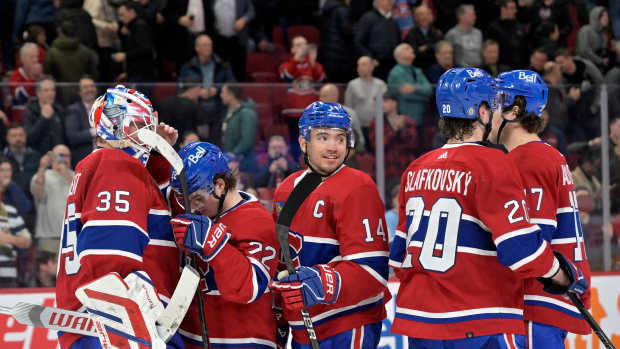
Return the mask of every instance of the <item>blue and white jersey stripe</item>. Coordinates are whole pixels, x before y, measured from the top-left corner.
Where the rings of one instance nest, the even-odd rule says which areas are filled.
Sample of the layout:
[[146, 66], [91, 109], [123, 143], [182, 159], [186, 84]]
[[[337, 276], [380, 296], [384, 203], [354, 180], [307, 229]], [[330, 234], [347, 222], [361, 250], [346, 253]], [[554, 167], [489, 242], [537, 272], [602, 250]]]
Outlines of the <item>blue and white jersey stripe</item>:
[[485, 308], [477, 308], [457, 311], [436, 313], [401, 307], [396, 307], [395, 317], [407, 320], [433, 324], [446, 324], [457, 323], [467, 321], [486, 319], [512, 319], [523, 320], [523, 310], [518, 308], [495, 307]]

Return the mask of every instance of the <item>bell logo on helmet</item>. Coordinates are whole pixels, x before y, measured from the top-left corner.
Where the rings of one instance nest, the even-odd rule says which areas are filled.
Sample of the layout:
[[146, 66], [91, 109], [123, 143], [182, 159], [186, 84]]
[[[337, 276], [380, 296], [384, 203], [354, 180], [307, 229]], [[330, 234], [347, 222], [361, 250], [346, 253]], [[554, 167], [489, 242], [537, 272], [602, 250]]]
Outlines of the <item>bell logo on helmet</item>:
[[534, 83], [536, 79], [536, 75], [534, 74], [527, 74], [526, 72], [520, 71], [518, 77], [520, 80], [524, 80], [531, 83]]
[[196, 154], [189, 155], [188, 158], [192, 163], [196, 164], [200, 158], [201, 158], [205, 155], [206, 151], [203, 147], [199, 146], [196, 147], [197, 151]]
[[467, 74], [472, 78], [480, 77], [484, 76], [483, 75], [480, 70], [476, 69], [475, 70], [471, 69], [466, 69]]

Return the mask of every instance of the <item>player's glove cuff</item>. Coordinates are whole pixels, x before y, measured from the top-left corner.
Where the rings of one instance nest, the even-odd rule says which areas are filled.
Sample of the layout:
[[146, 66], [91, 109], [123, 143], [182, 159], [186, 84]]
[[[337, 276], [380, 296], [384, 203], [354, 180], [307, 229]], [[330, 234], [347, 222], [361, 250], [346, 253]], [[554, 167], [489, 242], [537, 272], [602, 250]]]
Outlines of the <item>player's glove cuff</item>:
[[302, 266], [296, 269], [297, 273], [293, 275], [288, 275], [288, 273], [281, 273], [276, 280], [271, 283], [271, 288], [280, 291], [284, 302], [287, 307], [291, 309], [300, 309], [304, 307], [309, 307], [319, 303], [328, 304], [332, 304], [337, 301], [341, 285], [341, 279], [339, 273], [332, 267], [328, 265], [318, 265], [314, 267]]
[[209, 262], [221, 251], [229, 239], [231, 234], [227, 232], [227, 227], [222, 223], [215, 224], [207, 217], [199, 215], [189, 214], [183, 214], [171, 219], [171, 223], [177, 244], [190, 251], [199, 254], [202, 259]]
[[561, 286], [557, 284], [550, 278], [546, 278], [538, 277], [537, 280], [543, 284], [543, 290], [549, 294], [558, 295], [563, 295], [569, 292], [580, 294], [584, 294], [588, 287], [588, 283], [579, 268], [573, 263], [557, 251], [553, 251], [554, 254], [559, 264], [560, 269], [564, 271], [569, 279], [570, 282], [568, 286]]

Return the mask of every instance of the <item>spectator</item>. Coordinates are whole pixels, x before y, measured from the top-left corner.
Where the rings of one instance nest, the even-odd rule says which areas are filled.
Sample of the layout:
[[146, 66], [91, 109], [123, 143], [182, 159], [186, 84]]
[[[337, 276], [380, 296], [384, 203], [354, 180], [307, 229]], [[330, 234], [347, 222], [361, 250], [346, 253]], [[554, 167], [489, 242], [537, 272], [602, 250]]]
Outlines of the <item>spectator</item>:
[[575, 106], [571, 111], [570, 116], [572, 119], [569, 123], [571, 133], [573, 140], [585, 140], [593, 138], [600, 133], [599, 121], [597, 123], [598, 115], [599, 99], [600, 87], [603, 82], [603, 78], [600, 71], [590, 61], [573, 58], [565, 49], [558, 51], [555, 60], [560, 67], [563, 76], [562, 83], [567, 90], [568, 97], [575, 101]]
[[37, 269], [36, 282], [35, 287], [55, 287], [56, 282], [57, 262], [58, 258], [56, 254], [51, 252], [45, 251], [37, 251], [36, 263]]
[[71, 168], [71, 156], [69, 148], [62, 144], [54, 146], [54, 149], [41, 157], [39, 168], [36, 174], [32, 179], [31, 184], [31, 191], [33, 195], [37, 212], [35, 233], [38, 249], [48, 251], [54, 253], [59, 253], [58, 249], [60, 245], [60, 233], [62, 229], [66, 200], [74, 174]]
[[79, 81], [79, 88], [80, 100], [74, 103], [68, 107], [65, 123], [65, 131], [67, 142], [71, 150], [72, 168], [94, 150], [96, 130], [90, 126], [89, 119], [89, 114], [92, 106], [97, 96], [97, 91], [94, 80], [88, 76], [83, 76]]
[[416, 57], [416, 66], [424, 70], [435, 62], [436, 62], [435, 53], [435, 46], [442, 38], [442, 33], [432, 25], [434, 20], [432, 10], [425, 4], [423, 4], [414, 9], [415, 27], [411, 29], [405, 38], [404, 41], [413, 47]]
[[[207, 122], [208, 117], [198, 103], [201, 90], [201, 81], [195, 77], [190, 76], [179, 85], [179, 91], [177, 95], [167, 97], [159, 104], [158, 109], [159, 120], [178, 129], [179, 134], [183, 134], [189, 131], [195, 131], [197, 126], [203, 127]], [[207, 123], [206, 127], [210, 127]]]
[[[366, 150], [365, 142], [360, 123], [359, 118], [356, 111], [345, 105], [342, 106], [351, 118], [351, 124], [354, 134], [355, 146], [353, 150], [358, 153], [364, 153]], [[340, 101], [339, 91], [337, 86], [333, 84], [326, 84], [319, 90], [319, 100], [323, 102], [332, 103], [339, 103]], [[353, 154], [349, 154], [349, 160], [346, 164], [356, 168], [356, 163], [351, 163]]]
[[[419, 140], [415, 123], [409, 118], [398, 113], [398, 97], [390, 92], [386, 92], [383, 97], [384, 127], [383, 140], [384, 138], [385, 160], [385, 178], [388, 185], [399, 180], [404, 170], [415, 159], [419, 149]], [[372, 148], [376, 147], [375, 138], [375, 119], [370, 124], [370, 144]]]
[[551, 21], [544, 21], [539, 25], [534, 34], [534, 45], [547, 54], [548, 59], [553, 59], [555, 53], [560, 47], [558, 42], [559, 38], [559, 30], [557, 24]]
[[597, 176], [601, 166], [601, 151], [599, 146], [591, 146], [584, 144], [585, 146], [579, 150], [580, 156], [578, 159], [578, 164], [571, 173], [575, 188], [585, 188], [593, 201], [594, 210], [600, 210], [602, 206], [602, 195], [601, 184]]
[[[38, 63], [43, 63], [45, 59], [46, 53], [49, 48], [45, 31], [43, 27], [37, 24], [28, 25], [23, 35], [23, 43], [19, 46], [22, 46], [27, 43], [32, 43], [36, 44], [39, 53], [38, 58]], [[18, 55], [17, 60], [17, 67], [21, 67], [21, 60]]]
[[398, 99], [398, 112], [412, 119], [418, 128], [418, 135], [422, 134], [423, 119], [426, 102], [431, 95], [433, 91], [432, 87], [420, 69], [412, 66], [415, 56], [414, 52], [410, 45], [406, 43], [402, 43], [395, 48], [394, 53], [394, 57], [398, 63], [390, 72], [387, 82], [390, 90], [394, 90]]
[[30, 97], [35, 96], [35, 81], [41, 77], [42, 73], [42, 66], [38, 59], [39, 51], [37, 45], [33, 43], [26, 43], [19, 49], [19, 54], [22, 66], [12, 71], [8, 78], [12, 100], [12, 121], [16, 123], [21, 123], [24, 111]]
[[359, 56], [367, 56], [375, 58], [379, 63], [374, 75], [383, 80], [387, 78], [388, 73], [395, 63], [393, 55], [393, 51], [397, 45], [401, 42], [401, 34], [399, 26], [392, 17], [391, 12], [394, 0], [375, 0], [373, 3], [374, 9], [367, 12], [362, 16], [358, 24], [354, 40], [356, 49]]
[[10, 205], [16, 209], [18, 214], [22, 215], [30, 213], [33, 209], [32, 202], [26, 195], [24, 191], [13, 181], [13, 169], [10, 158], [4, 157], [0, 157], [0, 198], [3, 203]]
[[183, 132], [181, 136], [181, 140], [178, 146], [179, 149], [181, 149], [186, 145], [192, 142], [196, 141], [200, 141], [200, 139], [198, 135], [195, 131], [190, 131]]
[[36, 97], [29, 100], [23, 116], [23, 123], [27, 136], [28, 145], [42, 154], [46, 153], [56, 145], [63, 143], [63, 110], [61, 106], [56, 103], [56, 95], [55, 80], [48, 76], [46, 76], [37, 81], [36, 88]]
[[585, 59], [589, 60], [593, 63], [603, 72], [607, 72], [610, 67], [610, 56], [607, 48], [609, 44], [608, 40], [609, 28], [609, 17], [606, 8], [602, 6], [596, 6], [591, 11], [589, 24], [580, 28], [577, 37], [577, 45], [576, 54]]
[[620, 41], [620, 2], [614, 1], [609, 1], [609, 13], [611, 24], [612, 31], [613, 35], [613, 39], [616, 41]]
[[53, 0], [31, 0], [27, 1], [17, 1], [17, 6], [15, 12], [15, 18], [13, 30], [13, 38], [14, 42], [18, 42], [19, 38], [26, 27], [31, 24], [36, 24], [41, 25], [45, 30], [46, 36], [51, 42], [56, 36], [56, 30], [54, 20], [54, 16], [56, 11], [56, 7]]
[[352, 79], [355, 75], [352, 63], [355, 57], [353, 41], [353, 24], [351, 16], [351, 10], [348, 5], [351, 0], [327, 0], [322, 9], [321, 24], [321, 32], [318, 56], [318, 60], [322, 62], [329, 80], [333, 82], [346, 82]]
[[525, 31], [521, 24], [516, 20], [517, 12], [517, 5], [515, 0], [499, 0], [500, 10], [500, 17], [490, 23], [487, 29], [486, 36], [488, 39], [492, 39], [499, 44], [499, 61], [504, 64], [513, 69], [525, 67], [528, 48], [525, 36]]
[[[52, 76], [56, 81], [75, 83], [79, 81], [83, 75], [97, 76], [96, 58], [94, 52], [82, 44], [76, 36], [76, 27], [72, 22], [64, 21], [59, 25], [59, 36], [54, 41], [47, 53], [43, 67], [44, 73]], [[60, 101], [64, 107], [80, 99], [74, 86], [64, 86], [60, 88]]]
[[414, 20], [412, 14], [412, 5], [416, 4], [417, 0], [393, 0], [392, 15], [394, 19], [398, 25], [401, 31], [401, 36], [404, 40], [410, 30], [414, 27]]
[[56, 12], [55, 17], [56, 26], [62, 26], [62, 23], [66, 21], [72, 23], [75, 28], [75, 35], [79, 40], [79, 42], [90, 49], [94, 52], [97, 52], [98, 45], [97, 42], [97, 34], [91, 16], [87, 11], [83, 9], [84, 0], [59, 0], [60, 6]]
[[541, 117], [543, 121], [542, 129], [539, 133], [539, 137], [544, 141], [555, 148], [564, 155], [566, 154], [567, 146], [566, 136], [563, 131], [556, 127], [551, 123], [549, 121], [549, 113], [547, 110], [543, 110]]
[[399, 204], [398, 200], [400, 188], [400, 183], [397, 183], [391, 188], [389, 197], [390, 199], [390, 209], [386, 211], [385, 216], [386, 221], [386, 225], [388, 232], [388, 239], [390, 246], [395, 235], [395, 233], [398, 223], [398, 214]]
[[547, 85], [549, 94], [546, 109], [549, 114], [550, 123], [561, 131], [566, 135], [569, 125], [569, 111], [574, 107], [575, 99], [573, 99], [579, 95], [574, 89], [568, 92], [572, 91], [572, 97], [564, 92], [564, 87], [560, 85], [562, 81], [562, 73], [558, 64], [552, 61], [545, 63], [544, 75], [542, 75], [544, 80]]
[[614, 115], [610, 117], [609, 129], [610, 133], [609, 139], [614, 144], [610, 144], [609, 162], [610, 174], [610, 186], [611, 210], [612, 214], [620, 213], [620, 116]]
[[222, 87], [221, 96], [223, 102], [228, 108], [227, 112], [222, 125], [223, 138], [222, 136], [222, 151], [234, 153], [239, 159], [239, 171], [254, 173], [256, 170], [256, 161], [254, 151], [257, 133], [257, 125], [258, 123], [256, 109], [256, 105], [252, 99], [243, 99], [241, 86], [237, 85], [226, 84]]
[[7, 131], [7, 141], [8, 145], [2, 151], [2, 155], [8, 158], [11, 162], [13, 175], [12, 179], [28, 197], [31, 197], [30, 188], [30, 182], [37, 170], [39, 164], [40, 156], [38, 152], [27, 146], [27, 137], [23, 126], [16, 124], [12, 124]]
[[281, 182], [285, 178], [299, 169], [299, 165], [298, 162], [292, 160], [288, 154], [288, 146], [284, 137], [278, 135], [274, 135], [269, 139], [267, 153], [268, 157], [267, 162], [259, 167], [254, 177], [254, 184], [258, 187], [276, 188]]
[[569, 0], [536, 0], [534, 4], [530, 8], [530, 14], [529, 18], [532, 18], [532, 26], [529, 32], [535, 32], [540, 24], [545, 21], [550, 21], [557, 24], [559, 31], [559, 37], [558, 42], [565, 43], [567, 37], [570, 33], [572, 29], [571, 21], [571, 17], [569, 9]]
[[295, 36], [292, 40], [291, 53], [292, 57], [287, 61], [281, 64], [279, 68], [279, 74], [281, 79], [288, 81], [293, 81], [301, 79], [314, 83], [322, 82], [326, 80], [325, 72], [323, 67], [319, 62], [313, 61], [308, 53], [308, 44], [306, 38], [302, 36]]
[[[123, 51], [111, 54], [112, 60], [118, 63], [125, 63], [126, 67], [127, 81], [136, 83], [145, 82], [147, 83], [154, 81], [155, 62], [154, 51], [154, 43], [152, 38], [151, 29], [145, 21], [137, 16], [136, 6], [134, 2], [126, 1], [121, 3], [117, 10], [117, 14], [122, 26], [120, 31]], [[144, 94], [150, 95], [149, 92]]]
[[530, 65], [527, 69], [537, 72], [540, 76], [544, 76], [544, 67], [548, 61], [549, 57], [546, 51], [541, 48], [537, 48], [531, 53], [530, 58]]
[[22, 218], [14, 207], [6, 203], [0, 202], [0, 270], [0, 287], [5, 288], [18, 286], [17, 249], [24, 249], [31, 246], [31, 237], [30, 233], [26, 227]]
[[193, 79], [198, 78], [201, 83], [199, 103], [208, 117], [206, 124], [197, 125], [197, 132], [202, 139], [208, 139], [210, 143], [219, 144], [221, 138], [220, 125], [224, 110], [219, 93], [219, 85], [225, 82], [236, 80], [229, 65], [221, 60], [217, 55], [213, 53], [213, 43], [210, 37], [204, 33], [195, 38], [195, 47], [196, 55], [182, 66], [179, 72], [179, 81], [186, 81], [191, 78]]
[[162, 38], [165, 44], [158, 46], [158, 54], [164, 59], [174, 62], [177, 69], [192, 57], [192, 40], [205, 32], [207, 28], [207, 24], [205, 21], [208, 1], [193, 1], [186, 0], [182, 1], [167, 1], [162, 12], [163, 22]]
[[216, 0], [216, 1], [205, 2], [214, 6], [207, 5], [205, 23], [207, 27], [206, 31], [214, 40], [216, 52], [223, 59], [231, 63], [233, 72], [236, 78], [240, 81], [246, 81], [246, 60], [249, 35], [248, 26], [249, 22], [253, 20], [255, 13], [253, 5], [251, 0]]
[[364, 138], [364, 142], [367, 148], [369, 143], [368, 132], [369, 123], [378, 116], [380, 105], [379, 103], [382, 99], [383, 94], [387, 91], [387, 85], [381, 79], [373, 77], [373, 72], [375, 65], [375, 61], [371, 58], [367, 56], [361, 56], [357, 62], [357, 67], [358, 77], [349, 82], [345, 91], [344, 104], [355, 111], [359, 119], [361, 128]]
[[449, 41], [441, 40], [435, 46], [435, 57], [436, 61], [432, 64], [425, 70], [425, 74], [431, 84], [436, 84], [443, 73], [455, 66], [454, 65], [453, 46]]
[[482, 45], [483, 41], [482, 32], [478, 29], [474, 27], [476, 20], [476, 14], [474, 10], [474, 6], [469, 4], [463, 4], [458, 7], [457, 12], [458, 24], [449, 30], [446, 34], [445, 39], [453, 45], [454, 51], [454, 61], [457, 66], [468, 67], [479, 67], [482, 63]]
[[274, 39], [273, 36], [274, 27], [278, 19], [278, 12], [279, 0], [263, 0], [259, 1], [252, 1], [256, 12], [255, 18], [251, 22], [249, 31], [253, 38], [255, 50], [270, 53], [274, 51], [274, 46], [272, 43]]
[[491, 39], [489, 39], [484, 41], [483, 48], [483, 59], [484, 63], [480, 68], [486, 71], [494, 77], [497, 77], [500, 73], [505, 72], [510, 70], [510, 67], [507, 65], [499, 62], [500, 52], [500, 47], [496, 41]]
[[114, 75], [111, 57], [112, 53], [116, 52], [120, 47], [120, 40], [118, 36], [119, 27], [117, 22], [117, 18], [115, 10], [108, 0], [84, 0], [83, 9], [89, 13], [96, 31], [97, 41], [97, 52], [99, 61], [98, 63], [99, 71], [97, 75], [101, 81], [112, 81], [116, 75]]

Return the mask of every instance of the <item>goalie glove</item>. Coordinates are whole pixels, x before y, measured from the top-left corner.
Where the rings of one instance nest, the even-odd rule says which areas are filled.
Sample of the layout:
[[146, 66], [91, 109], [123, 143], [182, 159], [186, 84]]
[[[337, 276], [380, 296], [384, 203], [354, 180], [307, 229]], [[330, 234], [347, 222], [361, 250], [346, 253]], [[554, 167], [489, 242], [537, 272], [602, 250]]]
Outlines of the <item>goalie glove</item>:
[[299, 310], [319, 303], [326, 304], [333, 304], [337, 299], [340, 291], [341, 279], [339, 274], [332, 266], [320, 264], [314, 267], [301, 266], [296, 269], [297, 273], [289, 276], [287, 271], [280, 272], [276, 280], [271, 282], [271, 288], [281, 293], [283, 301], [285, 307], [292, 310]]
[[570, 282], [568, 286], [561, 286], [557, 284], [550, 278], [546, 278], [538, 277], [537, 280], [543, 284], [543, 290], [548, 293], [555, 295], [563, 295], [568, 292], [572, 292], [580, 295], [585, 293], [588, 288], [588, 283], [581, 271], [577, 266], [557, 251], [553, 251], [554, 254], [559, 263], [559, 268], [565, 272]]
[[210, 262], [223, 248], [229, 239], [231, 234], [226, 231], [227, 227], [221, 223], [214, 224], [209, 218], [201, 215], [189, 214], [182, 214], [170, 220], [178, 246], [200, 255], [203, 260]]
[[147, 346], [156, 349], [166, 349], [166, 343], [159, 334], [155, 321], [164, 310], [163, 306], [151, 281], [146, 273], [141, 271], [131, 272], [124, 280], [118, 273], [109, 273], [78, 288], [75, 293], [95, 321], [98, 337], [103, 348], [130, 348]]

